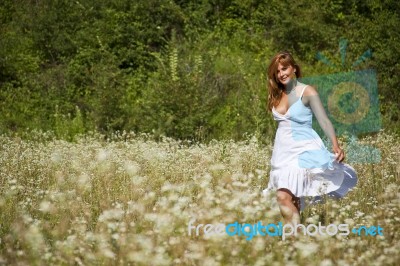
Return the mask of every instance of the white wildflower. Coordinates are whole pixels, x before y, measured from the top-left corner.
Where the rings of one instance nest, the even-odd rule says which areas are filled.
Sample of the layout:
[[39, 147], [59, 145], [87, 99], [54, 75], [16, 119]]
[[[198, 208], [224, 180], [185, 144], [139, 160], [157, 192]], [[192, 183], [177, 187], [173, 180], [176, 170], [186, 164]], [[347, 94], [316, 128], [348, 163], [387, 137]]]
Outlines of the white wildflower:
[[317, 252], [318, 250], [318, 244], [313, 243], [309, 243], [295, 242], [294, 245], [295, 248], [298, 249], [303, 257], [307, 257]]
[[103, 212], [99, 217], [99, 221], [102, 222], [110, 220], [118, 220], [122, 219], [123, 215], [124, 215], [124, 211], [120, 209], [110, 209], [112, 210], [107, 210], [103, 211]]
[[126, 161], [124, 164], [124, 168], [127, 173], [131, 176], [133, 176], [137, 174], [140, 170], [140, 165], [138, 163], [129, 161]]
[[40, 203], [39, 210], [42, 212], [47, 213], [51, 211], [52, 211], [53, 207], [51, 203], [52, 202], [47, 201], [43, 201]]
[[108, 152], [105, 150], [101, 149], [98, 153], [97, 155], [97, 159], [100, 163], [101, 162], [106, 160], [108, 156]]

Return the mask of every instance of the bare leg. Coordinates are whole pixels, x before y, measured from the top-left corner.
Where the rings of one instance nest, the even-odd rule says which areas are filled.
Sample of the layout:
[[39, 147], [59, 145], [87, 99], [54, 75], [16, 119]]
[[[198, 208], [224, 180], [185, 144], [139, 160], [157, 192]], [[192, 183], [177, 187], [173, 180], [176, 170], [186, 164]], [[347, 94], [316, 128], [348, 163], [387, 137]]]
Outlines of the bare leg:
[[299, 197], [293, 197], [292, 200], [293, 203], [297, 209], [297, 210], [300, 214], [301, 202], [301, 201]]
[[293, 225], [299, 224], [300, 222], [300, 212], [299, 214], [300, 206], [300, 199], [296, 197], [287, 189], [279, 189], [277, 192], [277, 199], [280, 210], [281, 213], [285, 221], [285, 223], [289, 223]]

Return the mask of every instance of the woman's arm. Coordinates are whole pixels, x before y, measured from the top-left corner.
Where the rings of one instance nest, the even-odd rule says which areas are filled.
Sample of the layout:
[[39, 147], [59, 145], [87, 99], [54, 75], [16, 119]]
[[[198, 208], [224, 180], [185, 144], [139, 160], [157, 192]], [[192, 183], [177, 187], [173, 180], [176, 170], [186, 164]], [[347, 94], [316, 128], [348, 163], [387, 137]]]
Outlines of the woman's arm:
[[304, 96], [305, 104], [310, 106], [319, 124], [328, 138], [331, 140], [334, 154], [335, 152], [336, 158], [339, 162], [343, 160], [345, 156], [343, 150], [339, 146], [335, 132], [334, 128], [326, 113], [319, 96], [317, 91], [312, 86], [308, 86], [304, 92]]

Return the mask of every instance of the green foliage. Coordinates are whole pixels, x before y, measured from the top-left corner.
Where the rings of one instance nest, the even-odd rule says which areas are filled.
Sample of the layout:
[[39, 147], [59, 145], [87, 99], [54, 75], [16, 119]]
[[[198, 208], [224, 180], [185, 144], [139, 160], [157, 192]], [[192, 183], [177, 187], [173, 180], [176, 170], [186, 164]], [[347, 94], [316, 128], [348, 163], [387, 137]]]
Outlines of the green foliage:
[[[400, 4], [395, 0], [362, 2], [356, 1], [259, 1], [255, 0], [229, 1], [206, 0], [202, 1], [165, 1], [161, 0], [139, 1], [119, 0], [95, 1], [91, 0], [71, 1], [64, 0], [46, 1], [5, 1], [0, 4], [0, 110], [2, 114], [0, 121], [0, 132], [22, 132], [28, 129], [55, 130], [57, 136], [72, 139], [74, 134], [92, 130], [108, 133], [122, 130], [152, 133], [185, 139], [208, 140], [225, 138], [242, 139], [246, 133], [255, 133], [261, 139], [273, 138], [275, 124], [266, 108], [266, 70], [269, 59], [276, 51], [290, 49], [303, 68], [306, 77], [337, 72], [373, 68], [377, 71], [383, 126], [399, 133], [400, 99], [395, 90], [399, 80], [399, 46]], [[338, 51], [338, 43], [341, 38], [347, 39], [349, 44], [344, 67]], [[372, 51], [372, 58], [353, 69], [352, 64], [367, 49]], [[316, 52], [321, 52], [340, 69], [324, 65], [316, 59]], [[74, 118], [80, 120], [76, 129], [72, 126]]]
[[74, 139], [74, 137], [80, 134], [84, 134], [85, 130], [82, 114], [77, 106], [76, 111], [74, 116], [73, 118], [69, 112], [67, 115], [61, 114], [59, 113], [58, 106], [56, 106], [56, 110], [54, 116], [54, 128], [55, 136], [59, 138], [70, 140], [70, 141]]

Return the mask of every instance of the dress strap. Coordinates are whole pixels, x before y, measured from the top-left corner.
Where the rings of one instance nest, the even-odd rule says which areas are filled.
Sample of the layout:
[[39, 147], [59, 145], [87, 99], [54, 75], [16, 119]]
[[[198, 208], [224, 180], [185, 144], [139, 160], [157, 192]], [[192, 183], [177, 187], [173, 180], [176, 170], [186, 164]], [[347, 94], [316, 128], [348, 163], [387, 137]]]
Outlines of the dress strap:
[[309, 85], [305, 85], [302, 90], [301, 94], [300, 95], [300, 99], [301, 99], [305, 90], [305, 88]]

